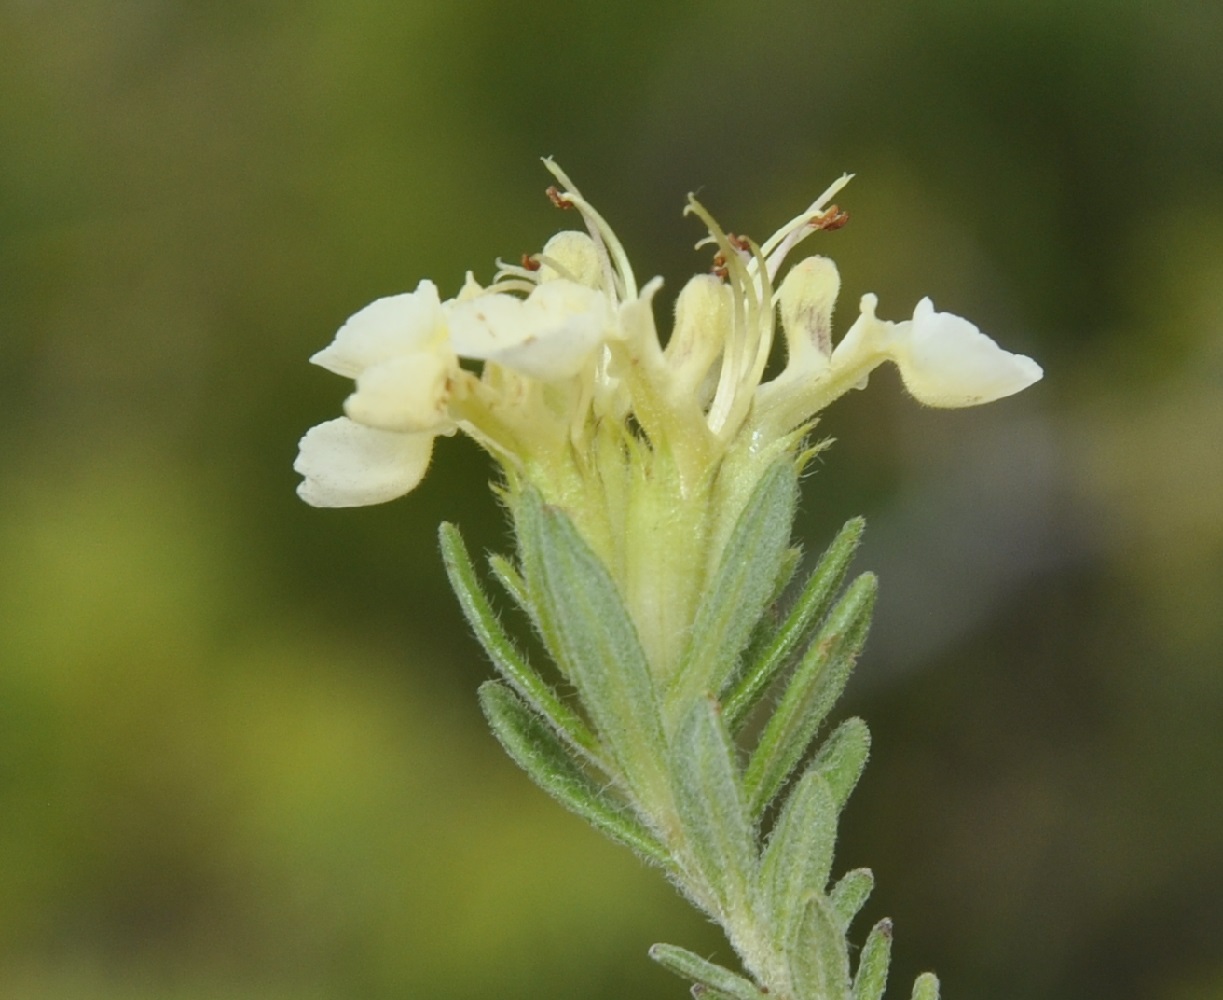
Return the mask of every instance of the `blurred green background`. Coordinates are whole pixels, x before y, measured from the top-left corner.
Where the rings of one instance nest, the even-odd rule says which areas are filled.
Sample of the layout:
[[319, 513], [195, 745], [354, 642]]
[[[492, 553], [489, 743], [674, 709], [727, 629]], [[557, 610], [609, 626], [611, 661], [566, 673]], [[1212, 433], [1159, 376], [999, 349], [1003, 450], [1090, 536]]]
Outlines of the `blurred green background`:
[[872, 723], [876, 752], [844, 825], [838, 867], [874, 866], [879, 888], [866, 913], [896, 919], [895, 996], [922, 967], [939, 971], [948, 998], [1223, 998], [1223, 656], [1223, 6], [1201, 0], [701, 2], [569, 4], [171, 0], [0, 0], [0, 917], [0, 997], [18, 1000], [388, 1000], [392, 998], [680, 998], [685, 989], [643, 954], [658, 939], [726, 958], [725, 944], [661, 880], [546, 799], [503, 759], [481, 722], [473, 691], [490, 671], [461, 623], [435, 550], [436, 523], [455, 519], [480, 550], [506, 544], [483, 456], [464, 440], [445, 440], [420, 491], [386, 508], [325, 513], [297, 502], [291, 465], [300, 433], [337, 413], [347, 384], [305, 362], [359, 306], [432, 275], [452, 295], [469, 267], [487, 281], [497, 255], [513, 260], [565, 224], [544, 198], [540, 155], [553, 153], [620, 232], [642, 277], [663, 274], [671, 291], [709, 259], [690, 250], [700, 230], [679, 212], [690, 189], [731, 229], [764, 237], [846, 169], [859, 176], [839, 200], [854, 218], [814, 248], [836, 256], [845, 278], [841, 330], [862, 291], [879, 292], [883, 317], [902, 319], [924, 293], [1046, 366], [1043, 384], [982, 411], [924, 411], [902, 395], [890, 370], [830, 411], [822, 429], [839, 439], [807, 484], [801, 533], [816, 550], [848, 515], [866, 513], [870, 535], [859, 565], [882, 574], [876, 630], [845, 707]]

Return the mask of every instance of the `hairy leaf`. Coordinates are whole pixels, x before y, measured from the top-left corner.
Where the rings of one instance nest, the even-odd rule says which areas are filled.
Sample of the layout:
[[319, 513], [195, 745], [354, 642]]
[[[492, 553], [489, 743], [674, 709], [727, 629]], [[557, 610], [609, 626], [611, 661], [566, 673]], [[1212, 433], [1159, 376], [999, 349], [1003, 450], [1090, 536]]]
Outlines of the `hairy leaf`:
[[738, 665], [739, 658], [772, 597], [789, 550], [789, 538], [798, 496], [797, 474], [792, 460], [784, 459], [774, 463], [760, 480], [740, 515], [721, 556], [720, 565], [699, 606], [685, 653], [667, 695], [668, 704], [683, 707], [702, 694], [717, 694]]
[[597, 756], [598, 742], [584, 721], [563, 703], [555, 692], [530, 666], [503, 630], [479, 582], [469, 555], [458, 529], [453, 524], [443, 523], [438, 531], [446, 570], [465, 617], [496, 668], [551, 726], [573, 744]]
[[823, 775], [810, 767], [789, 796], [773, 828], [761, 861], [757, 883], [758, 909], [779, 941], [792, 938], [805, 913], [806, 902], [814, 894], [823, 893], [832, 861], [838, 815], [834, 797]]
[[859, 517], [846, 523], [816, 565], [782, 625], [750, 663], [724, 700], [724, 717], [733, 733], [741, 727], [770, 685], [794, 655], [810, 638], [812, 633], [826, 613], [843, 579], [862, 536], [864, 521]]
[[788, 952], [788, 960], [792, 984], [797, 997], [824, 1000], [848, 1000], [850, 993], [850, 978], [847, 945], [840, 926], [821, 894], [815, 894], [807, 901], [804, 914]]
[[830, 905], [843, 927], [847, 928], [860, 911], [872, 892], [874, 883], [873, 875], [870, 869], [860, 868], [847, 872], [833, 887], [829, 894]]
[[527, 583], [546, 645], [574, 683], [604, 745], [608, 747], [628, 787], [651, 808], [659, 808], [670, 797], [664, 770], [666, 747], [659, 710], [647, 661], [634, 627], [612, 578], [571, 522], [559, 509], [544, 506], [535, 490], [526, 489], [518, 499], [516, 513]]
[[849, 796], [859, 779], [868, 757], [870, 746], [870, 733], [865, 721], [855, 717], [842, 722], [820, 747], [812, 764], [827, 780], [838, 812], [843, 808]]
[[758, 819], [803, 756], [816, 732], [842, 691], [865, 641], [876, 592], [876, 580], [872, 574], [863, 574], [847, 590], [835, 607], [791, 678], [774, 713], [767, 723], [746, 770], [745, 780], [751, 817]]
[[675, 802], [688, 850], [706, 887], [716, 900], [722, 915], [743, 912], [749, 904], [749, 893], [755, 874], [756, 856], [752, 825], [748, 818], [735, 752], [719, 716], [716, 704], [708, 699], [700, 699], [690, 710], [676, 733], [672, 750], [672, 771], [675, 783]]
[[881, 1000], [884, 992], [890, 960], [892, 937], [892, 923], [888, 918], [877, 923], [870, 933], [860, 955], [852, 992], [853, 1000]]
[[602, 786], [592, 779], [544, 721], [527, 707], [506, 685], [496, 681], [486, 681], [479, 689], [480, 703], [494, 733], [512, 759], [522, 767], [536, 783], [564, 805], [613, 839], [628, 846], [648, 860], [670, 869], [669, 854], [653, 835], [621, 804], [610, 797]]
[[511, 561], [503, 555], [493, 553], [488, 556], [489, 567], [498, 581], [519, 608], [530, 615], [532, 611], [526, 584]]
[[703, 995], [709, 997], [723, 996], [738, 1000], [762, 1000], [766, 996], [748, 980], [685, 949], [672, 945], [659, 943], [652, 946], [649, 950], [650, 957], [674, 973], [695, 983], [704, 988]]
[[938, 978], [932, 973], [928, 972], [919, 975], [915, 981], [912, 993], [912, 1000], [939, 1000], [940, 991]]

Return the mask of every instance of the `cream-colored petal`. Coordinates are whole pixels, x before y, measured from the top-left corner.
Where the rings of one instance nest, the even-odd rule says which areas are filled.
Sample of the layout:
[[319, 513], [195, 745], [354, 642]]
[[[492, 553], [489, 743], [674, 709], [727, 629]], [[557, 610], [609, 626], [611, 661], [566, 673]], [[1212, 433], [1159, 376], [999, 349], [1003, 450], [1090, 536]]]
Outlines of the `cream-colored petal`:
[[787, 368], [809, 374], [828, 368], [832, 351], [831, 334], [833, 311], [840, 287], [839, 273], [833, 261], [826, 257], [812, 256], [793, 266], [781, 284], [778, 294], [782, 325], [787, 341]]
[[448, 429], [451, 423], [446, 414], [450, 375], [458, 363], [453, 355], [436, 352], [415, 352], [394, 358], [365, 370], [356, 379], [356, 391], [346, 400], [344, 409], [348, 417], [361, 424], [392, 431], [441, 433]]
[[615, 327], [608, 302], [601, 293], [559, 277], [539, 286], [525, 300], [502, 294], [487, 295], [470, 301], [449, 303], [447, 308], [452, 348], [462, 357], [492, 361], [541, 380], [559, 380], [577, 374], [586, 363], [594, 349]]
[[524, 327], [522, 308], [523, 300], [512, 295], [501, 293], [490, 293], [471, 298], [457, 299], [446, 303], [444, 307], [449, 331], [451, 348], [462, 358], [483, 359], [496, 352], [517, 344], [531, 332]]
[[432, 281], [422, 280], [414, 292], [378, 299], [353, 315], [339, 330], [330, 345], [312, 356], [310, 361], [338, 375], [355, 378], [367, 369], [401, 354], [423, 350], [445, 338], [445, 330], [438, 292]]
[[989, 402], [1017, 393], [1040, 379], [1043, 373], [1039, 365], [1028, 357], [1007, 352], [969, 321], [953, 314], [936, 312], [930, 298], [925, 298], [916, 307], [912, 321], [896, 325], [889, 352], [899, 367], [905, 386], [914, 397], [926, 405], [949, 408], [970, 406]]
[[559, 278], [570, 279], [581, 285], [594, 288], [599, 286], [602, 276], [601, 265], [597, 248], [590, 236], [583, 232], [572, 230], [563, 230], [552, 237], [545, 245], [542, 252], [541, 282], [553, 281]]
[[731, 287], [712, 274], [701, 274], [690, 279], [681, 290], [676, 300], [673, 330], [664, 350], [665, 363], [671, 374], [675, 392], [693, 394], [706, 380], [711, 368], [723, 351], [733, 328], [733, 309]]
[[600, 292], [562, 279], [558, 279], [539, 286], [523, 304], [527, 324], [536, 332], [514, 347], [490, 356], [490, 360], [545, 381], [562, 379], [574, 376], [585, 367], [595, 349], [617, 329], [608, 301]]
[[370, 428], [341, 417], [311, 428], [301, 440], [294, 469], [305, 478], [296, 491], [303, 500], [316, 507], [349, 507], [370, 505], [389, 501], [410, 492], [422, 480], [430, 461], [434, 436], [430, 434], [405, 434]]
[[859, 307], [861, 313], [832, 352], [830, 368], [834, 374], [848, 373], [858, 380], [857, 387], [862, 388], [870, 371], [891, 357], [891, 350], [896, 324], [878, 319], [876, 315], [877, 296], [871, 292], [861, 296]]
[[473, 299], [485, 294], [485, 288], [476, 280], [472, 271], [468, 270], [465, 277], [464, 283], [456, 297], [456, 301], [465, 301]]

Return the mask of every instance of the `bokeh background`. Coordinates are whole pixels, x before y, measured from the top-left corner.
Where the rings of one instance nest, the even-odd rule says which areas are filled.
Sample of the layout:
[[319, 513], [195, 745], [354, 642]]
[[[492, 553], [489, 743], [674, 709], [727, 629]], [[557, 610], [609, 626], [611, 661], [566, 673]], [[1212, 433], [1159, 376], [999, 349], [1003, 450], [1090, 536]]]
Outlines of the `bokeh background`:
[[801, 533], [816, 550], [848, 515], [866, 513], [870, 529], [860, 563], [883, 577], [876, 630], [843, 711], [864, 714], [877, 734], [873, 760], [845, 818], [838, 866], [874, 866], [879, 886], [866, 914], [896, 919], [895, 996], [925, 967], [938, 970], [952, 999], [1223, 998], [1223, 243], [1223, 6], [1198, 0], [879, 0], [694, 0], [573, 4], [175, 0], [0, 0], [0, 996], [20, 1000], [332, 1000], [682, 997], [684, 988], [643, 954], [658, 939], [726, 958], [726, 946], [658, 877], [552, 804], [507, 763], [482, 725], [473, 692], [490, 672], [459, 618], [435, 550], [436, 523], [454, 519], [479, 550], [506, 546], [485, 459], [464, 440], [445, 440], [420, 491], [385, 508], [320, 513], [296, 501], [291, 464], [303, 429], [337, 413], [346, 384], [305, 362], [360, 305], [433, 276], [452, 295], [468, 267], [487, 281], [497, 255], [512, 260], [567, 224], [547, 203], [539, 155], [554, 154], [618, 229], [641, 275], [663, 274], [670, 290], [708, 263], [682, 201], [694, 189], [728, 228], [764, 237], [845, 169], [859, 176], [840, 199], [853, 221], [815, 247], [840, 261], [845, 316], [863, 291], [879, 292], [882, 316], [902, 319], [925, 293], [1046, 366], [1043, 384], [982, 411], [926, 412], [902, 395], [891, 370], [829, 412], [822, 429], [839, 439], [807, 484]]

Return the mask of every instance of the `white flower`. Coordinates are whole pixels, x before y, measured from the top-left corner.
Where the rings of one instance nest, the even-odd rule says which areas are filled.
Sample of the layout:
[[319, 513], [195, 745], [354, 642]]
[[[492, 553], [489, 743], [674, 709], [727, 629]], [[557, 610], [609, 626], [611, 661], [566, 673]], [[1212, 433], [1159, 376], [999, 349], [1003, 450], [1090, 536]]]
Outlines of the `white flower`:
[[777, 295], [788, 351], [787, 366], [777, 378], [758, 387], [754, 420], [773, 435], [803, 424], [850, 389], [865, 387], [870, 372], [888, 360], [896, 364], [906, 389], [922, 404], [946, 409], [988, 403], [1020, 391], [1042, 378], [1042, 369], [1030, 358], [1005, 351], [969, 321], [953, 314], [936, 312], [930, 298], [921, 299], [910, 321], [888, 322], [876, 317], [877, 297], [871, 293], [861, 297], [859, 317], [832, 350], [831, 324], [839, 277], [835, 265], [825, 257], [811, 257], [792, 267]]
[[392, 432], [363, 426], [345, 417], [340, 417], [311, 428], [301, 440], [294, 470], [305, 477], [297, 492], [310, 505], [321, 507], [347, 507], [377, 504], [402, 496], [413, 489], [425, 475], [431, 456], [434, 434]]
[[595, 347], [614, 332], [614, 319], [606, 297], [595, 290], [561, 277], [538, 285], [524, 300], [508, 294], [490, 294], [460, 302], [447, 303], [446, 312], [450, 328], [450, 343], [457, 354], [466, 358], [490, 361], [546, 382], [570, 378], [582, 370]]
[[904, 385], [919, 402], [940, 408], [956, 408], [988, 403], [1021, 391], [1043, 377], [1042, 368], [1031, 358], [1006, 351], [967, 320], [953, 314], [936, 312], [930, 298], [923, 298], [915, 309], [912, 320], [898, 323], [882, 322], [875, 317], [876, 297], [869, 294], [862, 299], [861, 316], [832, 353], [832, 367], [865, 374], [887, 359], [897, 364]]
[[434, 283], [424, 279], [414, 292], [378, 299], [352, 316], [338, 331], [332, 343], [309, 360], [332, 372], [356, 380], [355, 390], [344, 403], [345, 417], [315, 427], [301, 440], [295, 470], [307, 477], [297, 492], [315, 506], [351, 506], [384, 502], [413, 490], [426, 472], [435, 436], [454, 432], [460, 419], [451, 409], [455, 389], [465, 384], [469, 394], [479, 391], [475, 376], [460, 367], [459, 358], [482, 360], [543, 382], [569, 379], [581, 372], [602, 340], [615, 334], [615, 315], [603, 293], [552, 274], [551, 279], [532, 288], [526, 298], [479, 288], [470, 277], [459, 299], [441, 303]]
[[370, 368], [386, 361], [414, 352], [432, 350], [445, 342], [446, 335], [438, 292], [433, 282], [423, 279], [415, 291], [379, 299], [359, 311], [343, 324], [330, 345], [312, 356], [310, 361], [336, 374], [354, 379]]
[[[941, 407], [973, 406], [1016, 393], [1043, 376], [1032, 359], [1005, 351], [964, 318], [936, 311], [928, 298], [919, 302], [910, 321], [888, 322], [875, 317], [876, 296], [863, 296], [859, 316], [834, 348], [833, 311], [841, 280], [834, 262], [820, 255], [801, 261], [775, 286], [788, 255], [807, 237], [843, 227], [848, 217], [831, 200], [850, 178], [840, 177], [817, 200], [763, 243], [728, 233], [691, 197], [688, 210], [702, 220], [716, 249], [711, 273], [699, 275], [680, 289], [671, 337], [658, 336], [652, 301], [662, 282], [658, 278], [639, 288], [623, 247], [610, 227], [553, 162], [544, 161], [561, 186], [548, 191], [555, 204], [580, 214], [587, 232], [563, 231], [520, 265], [501, 264], [492, 284], [483, 288], [470, 273], [456, 298], [442, 302], [434, 283], [424, 279], [412, 293], [379, 299], [352, 316], [312, 362], [356, 382], [341, 418], [318, 426], [302, 439], [296, 469], [306, 477], [298, 492], [311, 504], [333, 506], [382, 502], [414, 489], [427, 469], [435, 437], [462, 431], [495, 456], [511, 480], [530, 480], [547, 495], [586, 506], [588, 521], [606, 532], [629, 512], [637, 475], [665, 491], [663, 468], [695, 506], [715, 481], [727, 496], [747, 497], [754, 477], [782, 453], [795, 454], [820, 411], [888, 360], [896, 364], [907, 389], [921, 403]], [[784, 371], [766, 382], [779, 315], [788, 355]]]
[[988, 403], [1019, 392], [1042, 378], [1043, 370], [1032, 358], [1006, 351], [969, 321], [951, 313], [937, 312], [928, 296], [919, 302], [910, 322], [897, 324], [894, 330], [891, 356], [898, 366], [905, 386], [916, 399], [929, 406], [951, 408]]

